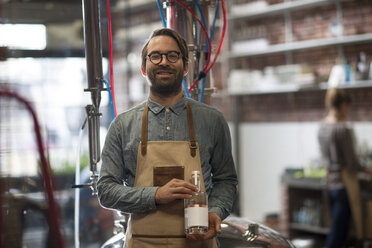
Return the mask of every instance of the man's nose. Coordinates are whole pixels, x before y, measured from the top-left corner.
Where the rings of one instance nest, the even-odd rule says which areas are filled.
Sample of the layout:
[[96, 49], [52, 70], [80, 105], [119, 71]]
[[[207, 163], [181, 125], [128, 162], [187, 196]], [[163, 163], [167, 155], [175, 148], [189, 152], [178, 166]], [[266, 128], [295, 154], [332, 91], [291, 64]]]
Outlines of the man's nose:
[[161, 60], [159, 64], [159, 65], [164, 64], [168, 64], [169, 62], [167, 58], [167, 54], [161, 54]]

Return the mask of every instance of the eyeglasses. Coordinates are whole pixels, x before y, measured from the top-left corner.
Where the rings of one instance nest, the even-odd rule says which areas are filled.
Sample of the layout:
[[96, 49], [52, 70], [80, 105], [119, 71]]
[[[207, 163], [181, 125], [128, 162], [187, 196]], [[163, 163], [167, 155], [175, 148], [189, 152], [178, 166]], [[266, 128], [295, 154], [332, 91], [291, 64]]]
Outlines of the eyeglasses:
[[148, 55], [147, 56], [152, 63], [156, 65], [157, 65], [161, 63], [163, 59], [163, 55], [166, 55], [167, 60], [171, 63], [173, 63], [177, 62], [180, 57], [180, 52], [174, 51], [168, 51], [170, 52], [163, 53], [157, 52], [153, 52]]

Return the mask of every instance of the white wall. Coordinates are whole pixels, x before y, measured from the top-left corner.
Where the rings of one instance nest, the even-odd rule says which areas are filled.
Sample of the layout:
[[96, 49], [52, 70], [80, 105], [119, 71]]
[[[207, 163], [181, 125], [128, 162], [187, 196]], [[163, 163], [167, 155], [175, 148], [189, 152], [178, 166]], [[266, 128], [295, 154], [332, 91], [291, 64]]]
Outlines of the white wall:
[[[239, 177], [240, 203], [240, 207], [241, 215], [252, 220], [262, 222], [266, 214], [275, 212], [280, 214], [280, 177], [286, 167], [302, 167], [308, 165], [312, 159], [319, 159], [319, 149], [317, 141], [318, 122], [308, 122], [306, 123], [244, 123], [240, 125], [240, 173]], [[367, 142], [370, 148], [372, 148], [372, 123], [353, 123], [358, 143]]]

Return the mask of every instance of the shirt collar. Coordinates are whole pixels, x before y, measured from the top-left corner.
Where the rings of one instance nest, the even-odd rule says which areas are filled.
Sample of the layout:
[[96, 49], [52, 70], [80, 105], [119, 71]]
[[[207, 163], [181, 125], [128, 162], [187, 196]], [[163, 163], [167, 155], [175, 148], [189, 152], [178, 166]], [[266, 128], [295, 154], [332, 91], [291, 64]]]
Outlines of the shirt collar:
[[[178, 115], [185, 109], [186, 105], [186, 99], [187, 98], [183, 97], [176, 103], [170, 107], [169, 108], [171, 111]], [[150, 111], [151, 111], [156, 115], [163, 111], [165, 108], [165, 107], [158, 103], [153, 101], [149, 98], [148, 99], [148, 104]]]

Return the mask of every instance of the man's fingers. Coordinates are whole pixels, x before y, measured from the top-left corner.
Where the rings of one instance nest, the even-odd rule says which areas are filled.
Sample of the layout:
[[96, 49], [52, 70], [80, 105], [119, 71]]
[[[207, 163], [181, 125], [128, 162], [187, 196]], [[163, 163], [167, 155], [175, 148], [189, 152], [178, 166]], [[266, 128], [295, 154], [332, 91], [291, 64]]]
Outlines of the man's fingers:
[[183, 180], [177, 179], [173, 179], [163, 186], [159, 187], [155, 195], [155, 199], [156, 203], [161, 204], [166, 204], [176, 199], [186, 199], [191, 198], [194, 193], [198, 191], [198, 188], [194, 185]]
[[197, 186], [194, 185], [183, 180], [177, 179], [173, 179], [169, 182], [169, 186], [175, 188], [185, 188], [195, 192], [199, 191], [198, 190]]
[[190, 234], [186, 235], [186, 238], [193, 240], [198, 240], [197, 235], [188, 235]]
[[188, 188], [182, 187], [174, 187], [176, 188], [171, 188], [171, 191], [174, 193], [180, 193], [189, 194], [191, 195], [195, 193], [195, 191]]
[[221, 221], [219, 217], [217, 220], [216, 218], [215, 230], [217, 234], [220, 234], [221, 232]]
[[214, 230], [210, 229], [206, 235], [203, 235], [203, 239], [209, 239], [214, 237], [215, 235], [216, 237], [216, 232]]

